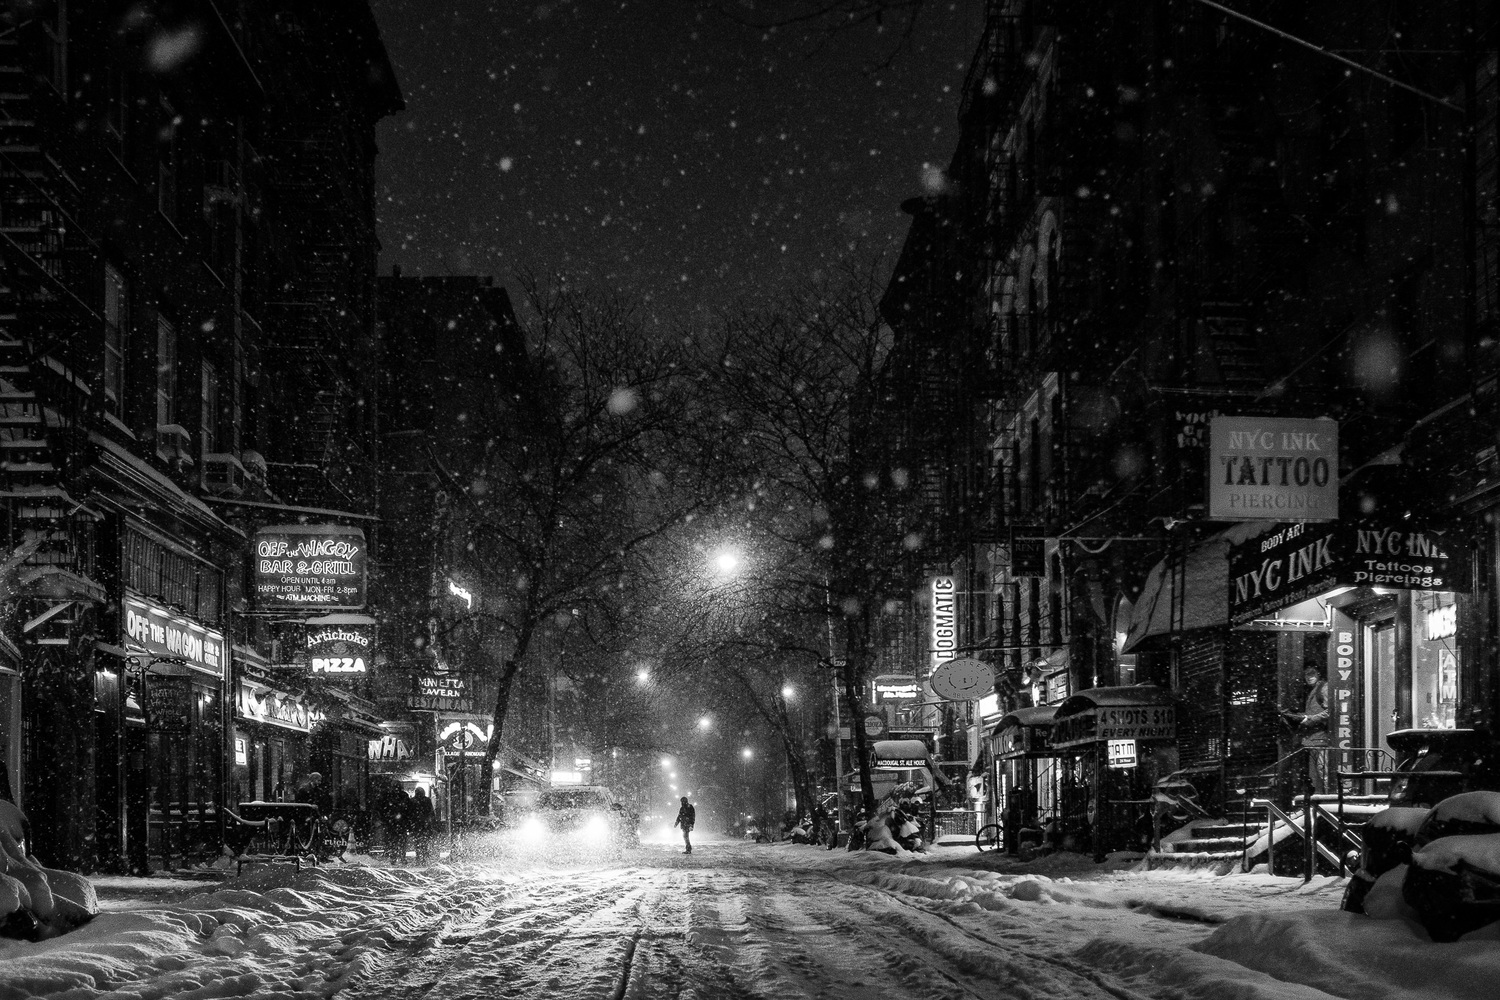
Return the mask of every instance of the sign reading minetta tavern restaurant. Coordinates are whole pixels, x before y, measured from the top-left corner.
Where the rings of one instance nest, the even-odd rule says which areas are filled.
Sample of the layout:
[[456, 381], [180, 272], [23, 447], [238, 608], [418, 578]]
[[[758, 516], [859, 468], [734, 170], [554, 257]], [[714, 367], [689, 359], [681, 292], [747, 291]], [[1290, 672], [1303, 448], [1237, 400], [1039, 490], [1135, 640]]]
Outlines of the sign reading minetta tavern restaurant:
[[252, 588], [256, 606], [262, 610], [356, 610], [365, 607], [367, 549], [364, 534], [359, 528], [334, 525], [286, 525], [263, 527], [253, 537]]
[[1327, 524], [1292, 523], [1229, 549], [1229, 617], [1231, 625], [1240, 626], [1340, 586], [1378, 586], [1399, 589], [1468, 592], [1471, 588], [1470, 556], [1466, 546], [1437, 527], [1406, 521], [1389, 524], [1367, 519]]
[[1256, 520], [1336, 520], [1338, 516], [1338, 423], [1332, 420], [1215, 415], [1210, 422], [1208, 476], [1208, 517], [1213, 520], [1241, 521]]

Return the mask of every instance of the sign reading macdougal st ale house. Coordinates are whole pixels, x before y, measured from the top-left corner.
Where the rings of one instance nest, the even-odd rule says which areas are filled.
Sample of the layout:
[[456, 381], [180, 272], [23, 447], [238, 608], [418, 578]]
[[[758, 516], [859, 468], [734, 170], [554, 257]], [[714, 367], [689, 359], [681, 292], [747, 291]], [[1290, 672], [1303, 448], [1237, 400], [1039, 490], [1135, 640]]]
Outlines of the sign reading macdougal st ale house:
[[367, 548], [363, 532], [357, 528], [333, 525], [266, 526], [255, 533], [252, 545], [252, 586], [255, 605], [262, 610], [358, 610], [366, 605]]

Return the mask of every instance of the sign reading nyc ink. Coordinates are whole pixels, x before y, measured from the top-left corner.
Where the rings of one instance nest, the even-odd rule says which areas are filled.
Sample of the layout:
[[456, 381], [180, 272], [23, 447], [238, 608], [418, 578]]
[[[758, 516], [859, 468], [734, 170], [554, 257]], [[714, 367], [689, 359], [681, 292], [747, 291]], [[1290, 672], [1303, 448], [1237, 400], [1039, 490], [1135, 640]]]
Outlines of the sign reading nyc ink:
[[1242, 625], [1341, 586], [1365, 586], [1420, 590], [1468, 592], [1471, 588], [1471, 555], [1461, 539], [1434, 526], [1406, 521], [1387, 523], [1369, 520], [1323, 524], [1289, 523], [1270, 533], [1229, 548], [1229, 618], [1232, 626]]
[[256, 607], [262, 610], [351, 610], [363, 608], [366, 603], [367, 550], [363, 531], [357, 528], [333, 525], [266, 526], [256, 532], [253, 539], [252, 588]]
[[1215, 415], [1209, 423], [1208, 516], [1211, 520], [1245, 521], [1252, 520], [1336, 520], [1338, 516], [1338, 424], [1334, 420], [1231, 416]]

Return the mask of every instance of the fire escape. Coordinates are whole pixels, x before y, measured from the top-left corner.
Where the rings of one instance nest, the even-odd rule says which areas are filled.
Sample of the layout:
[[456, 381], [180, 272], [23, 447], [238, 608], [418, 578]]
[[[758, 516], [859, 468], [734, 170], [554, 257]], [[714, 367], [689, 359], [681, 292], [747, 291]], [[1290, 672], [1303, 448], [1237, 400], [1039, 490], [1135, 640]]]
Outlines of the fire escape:
[[29, 601], [18, 638], [40, 646], [67, 646], [69, 629], [89, 602], [104, 600], [104, 590], [85, 575], [92, 562], [87, 524], [97, 517], [69, 494], [69, 480], [87, 446], [90, 388], [57, 357], [72, 333], [86, 328], [93, 313], [63, 284], [64, 238], [68, 215], [56, 194], [69, 192], [68, 177], [43, 153], [37, 123], [39, 97], [34, 77], [23, 59], [23, 47], [42, 31], [39, 22], [26, 22], [0, 35], [0, 496], [5, 535], [0, 538], [0, 562], [17, 562], [15, 593]]

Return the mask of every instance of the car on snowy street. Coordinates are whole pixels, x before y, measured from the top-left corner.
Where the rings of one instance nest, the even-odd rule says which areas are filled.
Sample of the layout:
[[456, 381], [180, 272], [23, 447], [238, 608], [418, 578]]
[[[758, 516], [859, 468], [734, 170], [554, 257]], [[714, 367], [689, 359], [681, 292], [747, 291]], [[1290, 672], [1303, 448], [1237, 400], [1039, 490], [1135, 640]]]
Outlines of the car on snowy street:
[[502, 834], [509, 848], [532, 852], [604, 852], [614, 854], [624, 847], [639, 845], [632, 815], [619, 804], [607, 787], [596, 785], [573, 785], [548, 788], [535, 793], [507, 797], [507, 808]]

